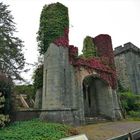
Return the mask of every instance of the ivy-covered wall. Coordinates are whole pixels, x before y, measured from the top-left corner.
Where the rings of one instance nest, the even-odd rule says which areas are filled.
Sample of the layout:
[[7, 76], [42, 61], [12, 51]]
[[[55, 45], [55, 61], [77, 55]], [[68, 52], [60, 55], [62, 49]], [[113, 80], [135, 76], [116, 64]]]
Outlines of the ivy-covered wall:
[[64, 45], [68, 45], [68, 35], [69, 21], [68, 12], [68, 8], [61, 4], [62, 3], [57, 2], [49, 5], [45, 5], [43, 8], [40, 18], [40, 25], [38, 33], [38, 37], [37, 37], [39, 49], [40, 54], [44, 54], [47, 50], [49, 46], [49, 44], [54, 42], [55, 43], [59, 45], [63, 44]]
[[89, 58], [97, 56], [97, 52], [95, 44], [94, 45], [93, 40], [90, 36], [86, 36], [86, 38], [84, 40], [83, 44], [83, 48], [82, 53], [83, 51], [83, 55], [85, 58]]
[[77, 57], [73, 56], [70, 60], [71, 60], [71, 64], [72, 64], [77, 67], [84, 67], [90, 71], [92, 70], [96, 70], [100, 78], [104, 80], [114, 89], [115, 89], [117, 85], [115, 84], [117, 83], [116, 78], [116, 73], [114, 61], [114, 56], [112, 46], [111, 38], [110, 36], [105, 34], [100, 34], [102, 35], [99, 35], [94, 38], [87, 36], [84, 41], [83, 50], [83, 52], [82, 57]]
[[[103, 34], [99, 35], [94, 38], [88, 36], [84, 39], [83, 48], [83, 52], [82, 57], [78, 57], [78, 48], [73, 46], [74, 45], [69, 45], [68, 32], [69, 34], [69, 23], [68, 12], [68, 8], [63, 5], [62, 4], [57, 2], [49, 5], [45, 5], [43, 8], [40, 19], [40, 25], [38, 33], [38, 41], [40, 54], [44, 54], [47, 50], [49, 46], [50, 43], [54, 43], [58, 46], [67, 47], [69, 50], [69, 58], [70, 64], [74, 65], [79, 67], [84, 66], [84, 67], [92, 70], [92, 69], [96, 70], [102, 79], [105, 80], [114, 90], [116, 87], [116, 74], [114, 62], [114, 58], [112, 46], [111, 37], [108, 35]], [[40, 75], [36, 76], [39, 77], [39, 76]], [[41, 83], [36, 84], [37, 85]]]

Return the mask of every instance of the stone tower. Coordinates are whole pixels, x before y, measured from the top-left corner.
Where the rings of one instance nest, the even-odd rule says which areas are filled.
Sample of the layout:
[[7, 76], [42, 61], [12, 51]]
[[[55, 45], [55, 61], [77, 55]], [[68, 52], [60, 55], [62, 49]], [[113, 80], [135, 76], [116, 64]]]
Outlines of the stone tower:
[[131, 43], [129, 42], [125, 44], [122, 46], [116, 47], [114, 52], [115, 56], [115, 62], [117, 70], [118, 77], [120, 84], [123, 88], [125, 90], [130, 90], [134, 93], [136, 94], [140, 94], [140, 49]]
[[[120, 108], [118, 102], [116, 91], [116, 73], [115, 69], [112, 45], [110, 36], [102, 34], [94, 38], [90, 38], [91, 44], [94, 44], [94, 51], [98, 52], [94, 54], [88, 58], [84, 56], [78, 56], [78, 48], [68, 44], [68, 30], [64, 29], [64, 34], [52, 41], [44, 54], [44, 71], [43, 88], [42, 105], [42, 109], [47, 111], [42, 112], [40, 116], [41, 119], [50, 121], [55, 122], [67, 123], [72, 124], [84, 124], [87, 117], [101, 117], [111, 119], [119, 119], [122, 117]], [[98, 56], [93, 56], [98, 53]], [[85, 49], [84, 52], [89, 51]]]

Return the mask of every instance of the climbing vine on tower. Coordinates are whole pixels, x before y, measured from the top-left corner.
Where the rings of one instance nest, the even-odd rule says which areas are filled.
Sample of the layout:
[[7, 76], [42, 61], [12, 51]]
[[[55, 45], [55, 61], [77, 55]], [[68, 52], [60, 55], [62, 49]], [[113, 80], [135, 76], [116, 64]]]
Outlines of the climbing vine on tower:
[[83, 44], [83, 48], [82, 53], [83, 51], [83, 55], [85, 58], [89, 58], [97, 56], [97, 53], [95, 43], [94, 45], [93, 40], [90, 36], [86, 36], [86, 38], [84, 40]]
[[39, 49], [40, 54], [44, 54], [47, 50], [51, 42], [52, 44], [53, 42], [59, 45], [63, 44], [68, 45], [68, 33], [69, 23], [68, 12], [68, 8], [61, 4], [62, 3], [57, 2], [49, 5], [45, 5], [43, 8], [40, 19], [40, 25], [38, 33], [38, 37], [37, 37]]

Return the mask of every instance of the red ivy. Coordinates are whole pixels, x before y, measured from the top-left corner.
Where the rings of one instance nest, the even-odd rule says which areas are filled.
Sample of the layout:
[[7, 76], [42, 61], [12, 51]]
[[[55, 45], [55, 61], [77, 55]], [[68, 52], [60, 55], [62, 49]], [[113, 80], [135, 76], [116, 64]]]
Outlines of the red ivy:
[[78, 48], [72, 45], [69, 45], [69, 60], [70, 64], [73, 64], [73, 62], [78, 56]]
[[93, 37], [93, 41], [97, 49], [97, 52], [99, 56], [98, 58], [96, 57], [88, 59], [80, 58], [78, 58], [78, 48], [73, 46], [74, 45], [69, 45], [68, 34], [69, 30], [67, 29], [65, 29], [64, 34], [64, 36], [62, 36], [56, 39], [54, 42], [57, 46], [68, 47], [69, 51], [69, 60], [71, 65], [78, 67], [82, 67], [82, 66], [88, 69], [96, 70], [100, 77], [100, 78], [104, 80], [114, 89], [116, 88], [116, 71], [114, 67], [114, 56], [112, 46], [111, 37], [108, 35], [100, 35], [94, 38]]
[[111, 38], [109, 35], [100, 34], [102, 35], [98, 35], [97, 37], [93, 38], [93, 41], [95, 45], [97, 48], [97, 49], [99, 56], [104, 57], [105, 58], [107, 63], [109, 64], [107, 65], [114, 65], [114, 55], [112, 47], [112, 43]]
[[58, 46], [68, 47], [69, 43], [68, 35], [69, 31], [68, 27], [67, 29], [64, 30], [64, 35], [58, 38], [53, 42]]
[[90, 69], [94, 70], [99, 74], [100, 78], [104, 80], [114, 89], [116, 88], [116, 73], [115, 69], [113, 69], [107, 65], [104, 65], [101, 60], [100, 58], [85, 59], [79, 58], [80, 59], [76, 59], [72, 61], [72, 64], [77, 67], [82, 67], [82, 66], [88, 69]]

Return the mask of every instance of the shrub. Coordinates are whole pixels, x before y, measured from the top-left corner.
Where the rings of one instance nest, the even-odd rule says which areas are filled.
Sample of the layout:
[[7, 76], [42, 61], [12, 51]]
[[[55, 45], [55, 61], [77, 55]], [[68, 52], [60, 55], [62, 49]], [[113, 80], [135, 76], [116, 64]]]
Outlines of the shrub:
[[[9, 115], [6, 115], [2, 114], [2, 110], [0, 113], [0, 127], [4, 127], [6, 122], [9, 122]], [[3, 95], [2, 97], [2, 93], [0, 91], [0, 108], [1, 110], [4, 106], [5, 99]]]
[[139, 111], [140, 109], [140, 95], [136, 95], [128, 91], [129, 92], [124, 92], [120, 94], [120, 98], [122, 105], [122, 106], [126, 111], [128, 115], [129, 110], [130, 111]]
[[140, 110], [139, 112], [137, 111], [138, 112], [134, 111], [129, 111], [128, 114], [130, 117], [136, 118], [140, 118]]
[[15, 123], [10, 126], [0, 130], [0, 140], [58, 140], [65, 137], [70, 136], [75, 132], [71, 130], [72, 128], [68, 126], [62, 124], [48, 123], [43, 122], [38, 120], [33, 120], [31, 121], [27, 121], [17, 122]]
[[7, 115], [8, 114], [10, 114], [11, 110], [11, 92], [12, 84], [11, 79], [6, 77], [5, 74], [4, 74], [0, 72], [0, 110], [1, 118], [0, 116], [1, 125], [0, 125], [2, 128], [5, 124], [5, 123], [9, 121], [9, 119]]

